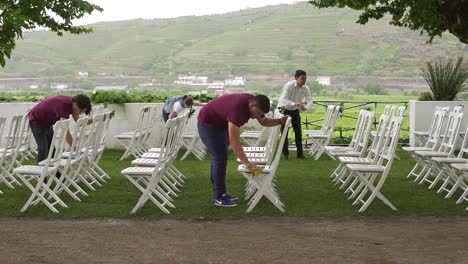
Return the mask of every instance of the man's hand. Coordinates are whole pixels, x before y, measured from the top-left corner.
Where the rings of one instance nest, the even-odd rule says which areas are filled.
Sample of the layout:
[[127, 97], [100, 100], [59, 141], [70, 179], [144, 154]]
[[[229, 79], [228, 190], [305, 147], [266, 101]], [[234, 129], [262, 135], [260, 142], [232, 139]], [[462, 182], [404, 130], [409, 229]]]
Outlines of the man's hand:
[[296, 102], [295, 106], [300, 109], [304, 108], [303, 107], [302, 103], [300, 102]]
[[286, 115], [284, 116], [280, 118], [279, 117], [279, 121], [281, 125], [285, 125], [286, 122], [289, 117], [290, 116]]
[[244, 165], [251, 171], [258, 170], [262, 169], [260, 167], [250, 162], [249, 162], [246, 164]]

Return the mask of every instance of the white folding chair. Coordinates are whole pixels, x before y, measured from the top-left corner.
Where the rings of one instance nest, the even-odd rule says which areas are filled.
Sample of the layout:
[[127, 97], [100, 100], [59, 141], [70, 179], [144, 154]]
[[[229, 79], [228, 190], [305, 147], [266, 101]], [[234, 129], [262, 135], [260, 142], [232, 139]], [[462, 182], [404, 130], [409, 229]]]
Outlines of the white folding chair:
[[341, 107], [339, 106], [335, 106], [330, 123], [330, 125], [325, 133], [320, 133], [308, 134], [308, 138], [312, 141], [311, 147], [309, 149], [309, 155], [314, 156], [315, 160], [318, 160], [324, 152], [325, 151], [325, 147], [328, 146], [333, 137], [333, 132], [334, 134], [336, 124], [341, 115], [340, 111]]
[[261, 166], [262, 170], [259, 176], [254, 176], [252, 172], [243, 164], [239, 165], [238, 171], [244, 175], [248, 181], [248, 186], [250, 186], [246, 194], [246, 198], [249, 199], [248, 204], [249, 205], [246, 211], [247, 213], [252, 211], [261, 199], [262, 197], [266, 197], [276, 208], [282, 212], [285, 212], [284, 205], [281, 201], [279, 195], [276, 190], [273, 180], [274, 180], [281, 156], [282, 151], [282, 147], [286, 139], [287, 130], [291, 122], [291, 118], [289, 117], [286, 122], [283, 131], [279, 144], [277, 144], [275, 157], [271, 165]]
[[304, 134], [308, 135], [311, 134], [317, 134], [317, 133], [321, 134], [325, 134], [330, 126], [330, 123], [332, 119], [333, 114], [335, 109], [335, 105], [329, 105], [328, 104], [327, 109], [324, 119], [323, 124], [320, 130], [304, 130]]
[[364, 155], [367, 149], [371, 131], [374, 121], [374, 113], [365, 110], [361, 110], [355, 127], [355, 131], [353, 135], [352, 139], [350, 143], [347, 147], [333, 146], [327, 146], [324, 148], [327, 155], [333, 159], [335, 159], [340, 156], [349, 156], [360, 157]]
[[[30, 205], [35, 205], [42, 202], [45, 205], [53, 212], [57, 213], [59, 212], [55, 207], [57, 204], [66, 208], [67, 206], [51, 189], [52, 185], [60, 184], [59, 180], [56, 176], [64, 148], [66, 139], [66, 135], [69, 128], [69, 120], [63, 120], [55, 123], [54, 134], [48, 156], [44, 165], [42, 166], [36, 166], [32, 165], [17, 167], [14, 171], [15, 175], [22, 180], [32, 193], [31, 195], [21, 210], [22, 213], [27, 210]], [[49, 199], [45, 196], [48, 195]]]
[[143, 154], [146, 150], [143, 146], [144, 142], [148, 135], [148, 121], [149, 123], [152, 115], [152, 106], [141, 107], [139, 115], [136, 129], [133, 131], [123, 133], [114, 137], [120, 141], [118, 142], [124, 146], [126, 150], [122, 156], [120, 160], [124, 160], [131, 155], [137, 158]]
[[[0, 181], [5, 183], [6, 186], [13, 189], [15, 185], [21, 186], [20, 182], [12, 175], [12, 170], [15, 163], [16, 158], [19, 146], [21, 144], [22, 134], [22, 125], [23, 115], [17, 115], [12, 117], [10, 123], [8, 135], [6, 137], [6, 142], [3, 148], [0, 148]], [[5, 126], [5, 123], [2, 125]]]
[[139, 200], [133, 209], [131, 213], [135, 213], [140, 208], [150, 199], [162, 212], [169, 214], [170, 212], [166, 207], [176, 208], [172, 203], [171, 193], [173, 195], [175, 194], [171, 191], [174, 186], [168, 186], [164, 179], [167, 174], [167, 172], [175, 158], [176, 152], [180, 144], [181, 135], [184, 130], [188, 115], [188, 111], [186, 113], [167, 121], [165, 127], [164, 136], [160, 150], [157, 156], [154, 160], [153, 166], [147, 167], [129, 167], [121, 172], [131, 183], [135, 185], [142, 194]]
[[182, 136], [182, 140], [181, 142], [183, 146], [184, 146], [186, 150], [181, 159], [182, 160], [186, 159], [190, 154], [193, 154], [196, 158], [200, 160], [204, 160], [205, 157], [207, 152], [205, 145], [201, 142], [201, 139], [197, 131], [191, 132], [185, 131]]
[[358, 212], [364, 212], [376, 197], [393, 210], [397, 210], [395, 206], [380, 192], [387, 178], [391, 168], [399, 139], [399, 136], [403, 119], [402, 117], [393, 116], [390, 120], [389, 130], [386, 134], [386, 139], [378, 160], [375, 164], [347, 164], [346, 167], [350, 172], [350, 177], [358, 180], [359, 184], [355, 190], [351, 188], [353, 194], [358, 194], [353, 204], [353, 205], [362, 204]]
[[424, 173], [421, 173], [416, 177], [415, 182], [419, 182], [422, 183], [432, 175], [434, 167], [432, 158], [437, 157], [454, 157], [454, 153], [456, 149], [456, 144], [459, 134], [459, 130], [463, 117], [463, 113], [461, 112], [451, 111], [448, 116], [446, 129], [440, 145], [437, 150], [423, 151], [415, 151], [413, 156], [416, 161], [423, 169]]

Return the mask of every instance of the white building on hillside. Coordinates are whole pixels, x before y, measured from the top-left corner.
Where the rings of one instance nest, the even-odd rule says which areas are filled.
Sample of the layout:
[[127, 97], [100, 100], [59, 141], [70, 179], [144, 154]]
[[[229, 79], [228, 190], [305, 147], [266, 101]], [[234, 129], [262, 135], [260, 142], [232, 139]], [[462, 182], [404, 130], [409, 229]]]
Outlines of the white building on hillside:
[[331, 76], [317, 76], [316, 81], [320, 84], [326, 86], [330, 86], [331, 84]]
[[68, 84], [62, 83], [51, 83], [50, 87], [51, 89], [64, 90], [69, 88]]
[[93, 89], [93, 93], [96, 93], [98, 91], [125, 91], [127, 90], [127, 86], [96, 86], [94, 90]]
[[236, 77], [233, 79], [226, 79], [224, 82], [225, 85], [228, 86], [245, 86], [245, 78], [243, 77]]

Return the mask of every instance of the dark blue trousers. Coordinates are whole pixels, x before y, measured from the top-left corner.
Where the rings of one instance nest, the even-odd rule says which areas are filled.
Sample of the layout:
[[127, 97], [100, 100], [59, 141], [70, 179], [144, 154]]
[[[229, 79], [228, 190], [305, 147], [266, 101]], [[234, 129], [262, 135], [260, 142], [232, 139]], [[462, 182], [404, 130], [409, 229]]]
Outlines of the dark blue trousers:
[[228, 133], [227, 129], [210, 127], [204, 125], [198, 122], [198, 130], [200, 137], [202, 141], [207, 147], [208, 151], [211, 155], [211, 180], [214, 190], [215, 198], [219, 198], [222, 195], [226, 193], [226, 172], [228, 156], [228, 148], [229, 142]]

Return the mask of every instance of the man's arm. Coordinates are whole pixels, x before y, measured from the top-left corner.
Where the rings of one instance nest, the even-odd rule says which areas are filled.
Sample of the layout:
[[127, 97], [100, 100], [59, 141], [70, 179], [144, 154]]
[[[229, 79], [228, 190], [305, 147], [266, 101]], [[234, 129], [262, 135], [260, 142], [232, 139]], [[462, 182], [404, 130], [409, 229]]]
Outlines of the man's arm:
[[263, 126], [267, 127], [271, 127], [285, 124], [286, 120], [287, 120], [288, 116], [283, 116], [282, 118], [274, 119], [266, 117], [267, 116], [263, 116], [258, 118], [257, 117], [257, 121]]
[[176, 111], [172, 111], [169, 115], [169, 119], [171, 119], [177, 117], [178, 113]]
[[199, 101], [194, 101], [193, 105], [196, 106], [204, 106], [208, 103], [203, 103]]
[[229, 139], [231, 147], [236, 155], [240, 160], [243, 164], [245, 164], [248, 168], [252, 170], [259, 169], [258, 167], [250, 162], [246, 156], [241, 144], [240, 143], [240, 128], [234, 124], [230, 122], [228, 124]]
[[296, 104], [296, 102], [294, 102], [288, 99], [289, 98], [291, 94], [291, 90], [290, 87], [289, 82], [284, 85], [282, 93], [279, 99], [279, 104], [285, 106], [295, 106]]
[[308, 87], [304, 87], [306, 88], [306, 93], [305, 98], [307, 103], [305, 107], [305, 110], [310, 110], [312, 108], [313, 104], [313, 102], [310, 89]]
[[68, 129], [67, 133], [66, 138], [67, 143], [71, 146], [73, 141], [73, 139], [69, 129]]

